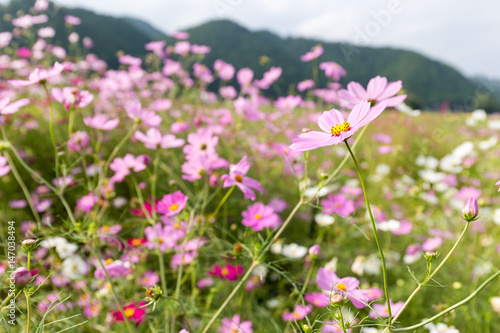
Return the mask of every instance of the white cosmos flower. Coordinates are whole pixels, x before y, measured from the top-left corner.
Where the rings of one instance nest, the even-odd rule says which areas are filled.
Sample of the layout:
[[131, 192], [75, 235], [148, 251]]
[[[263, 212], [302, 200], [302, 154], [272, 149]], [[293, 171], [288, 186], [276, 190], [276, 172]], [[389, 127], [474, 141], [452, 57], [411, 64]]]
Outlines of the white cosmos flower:
[[316, 215], [315, 216], [315, 222], [320, 226], [327, 226], [332, 224], [336, 221], [335, 220], [334, 216], [326, 214], [320, 213]]
[[453, 326], [449, 326], [449, 328], [446, 324], [442, 323], [435, 324], [431, 323], [427, 324], [423, 327], [429, 330], [429, 333], [461, 333]]
[[291, 259], [299, 259], [303, 257], [307, 254], [308, 250], [307, 248], [299, 245], [295, 243], [290, 243], [292, 244], [287, 244], [283, 246], [282, 252], [282, 256], [283, 255]]
[[494, 210], [492, 216], [493, 222], [498, 225], [500, 225], [500, 208], [498, 208]]
[[399, 229], [401, 225], [401, 222], [393, 219], [390, 219], [390, 220], [377, 223], [376, 227], [378, 230], [385, 231], [394, 231]]
[[81, 256], [77, 255], [73, 255], [63, 261], [62, 266], [62, 275], [68, 279], [77, 280], [81, 278], [88, 273], [89, 268], [87, 263], [83, 260]]
[[491, 120], [488, 122], [488, 126], [490, 129], [499, 130], [500, 130], [500, 120]]
[[490, 299], [490, 303], [492, 307], [495, 312], [500, 313], [500, 297], [493, 297], [491, 298]]
[[41, 247], [49, 249], [57, 246], [63, 244], [67, 243], [67, 241], [65, 238], [57, 236], [58, 237], [50, 237], [40, 242], [40, 245]]
[[437, 172], [433, 170], [427, 169], [423, 170], [419, 170], [419, 176], [425, 181], [429, 183], [434, 184], [439, 182], [445, 178], [446, 176], [445, 174], [441, 172]]
[[337, 268], [338, 258], [337, 257], [333, 257], [324, 267], [325, 269], [330, 270], [334, 272], [338, 269]]
[[61, 259], [63, 259], [67, 258], [72, 255], [78, 250], [78, 246], [76, 244], [65, 242], [61, 242], [56, 245], [56, 251]]
[[496, 146], [498, 142], [498, 138], [496, 136], [492, 136], [487, 140], [479, 142], [478, 145], [479, 149], [483, 150], [484, 151], [488, 150]]

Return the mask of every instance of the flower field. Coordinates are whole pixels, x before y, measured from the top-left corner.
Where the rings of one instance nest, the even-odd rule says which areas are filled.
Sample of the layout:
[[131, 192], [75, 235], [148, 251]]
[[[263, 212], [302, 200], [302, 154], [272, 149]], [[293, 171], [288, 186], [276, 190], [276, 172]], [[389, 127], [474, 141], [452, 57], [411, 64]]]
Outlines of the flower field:
[[329, 83], [319, 87], [316, 74], [280, 95], [273, 87], [283, 73], [278, 63], [268, 67], [261, 79], [249, 68], [237, 68], [221, 59], [212, 64], [203, 63], [210, 47], [190, 44], [188, 33], [176, 33], [174, 45], [156, 40], [144, 46], [151, 53], [144, 59], [119, 53], [120, 68], [112, 69], [91, 52], [92, 40], [71, 30], [80, 23], [78, 16], [65, 17], [70, 48], [51, 45], [52, 28], [45, 26], [44, 1], [36, 1], [35, 14], [13, 18], [14, 31], [0, 32], [0, 85], [0, 221], [1, 327], [4, 332], [364, 332], [499, 332], [500, 174], [500, 116], [477, 110], [471, 113], [418, 111], [405, 105], [404, 83], [377, 76], [367, 82], [340, 84], [347, 72], [332, 59], [323, 59], [320, 44], [298, 58], [312, 65]]

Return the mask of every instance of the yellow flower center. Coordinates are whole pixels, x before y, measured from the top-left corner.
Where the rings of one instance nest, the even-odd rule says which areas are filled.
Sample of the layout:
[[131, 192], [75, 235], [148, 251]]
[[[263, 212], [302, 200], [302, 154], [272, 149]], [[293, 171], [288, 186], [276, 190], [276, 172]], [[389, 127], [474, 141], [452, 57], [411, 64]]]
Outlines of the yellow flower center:
[[342, 283], [338, 283], [340, 284], [337, 284], [336, 288], [343, 291], [346, 291], [346, 285]]
[[225, 276], [229, 274], [229, 270], [227, 268], [223, 268], [221, 271], [221, 273], [224, 277]]
[[235, 178], [236, 181], [240, 183], [243, 181], [243, 177], [240, 175], [236, 175]]
[[135, 246], [139, 246], [141, 242], [141, 240], [139, 239], [133, 239], [132, 241], [132, 245]]
[[174, 224], [174, 228], [177, 229], [181, 229], [181, 225], [179, 223], [175, 223], [177, 224]]
[[293, 312], [293, 317], [296, 318], [300, 318], [301, 316], [301, 314], [297, 312]]
[[336, 126], [332, 126], [331, 131], [332, 136], [340, 136], [341, 132], [345, 132], [349, 130], [350, 128], [350, 124], [346, 121], [343, 122], [345, 123], [339, 124], [334, 125]]
[[170, 211], [176, 211], [174, 210], [178, 209], [179, 205], [175, 203], [170, 206]]
[[124, 312], [127, 318], [129, 318], [134, 315], [135, 311], [133, 308], [129, 308], [124, 311]]
[[255, 220], [256, 219], [260, 220], [262, 217], [260, 214], [256, 214], [255, 216]]
[[104, 226], [103, 227], [103, 231], [105, 232], [109, 231], [110, 227], [111, 226], [106, 225]]
[[107, 265], [108, 265], [112, 263], [113, 263], [113, 259], [109, 258], [105, 261], [106, 266]]

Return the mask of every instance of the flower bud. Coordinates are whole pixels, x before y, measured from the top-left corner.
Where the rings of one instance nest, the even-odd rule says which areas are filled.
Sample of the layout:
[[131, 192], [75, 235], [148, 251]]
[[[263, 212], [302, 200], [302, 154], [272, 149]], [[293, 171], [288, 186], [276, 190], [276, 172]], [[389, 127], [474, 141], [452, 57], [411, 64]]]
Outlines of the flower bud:
[[31, 274], [29, 270], [25, 267], [18, 267], [13, 273], [14, 281], [13, 281], [17, 287], [23, 287], [30, 282], [31, 278]]
[[462, 217], [465, 221], [470, 222], [472, 222], [478, 219], [478, 204], [475, 198], [471, 197], [462, 208]]
[[162, 294], [162, 290], [159, 286], [155, 285], [154, 287], [149, 287], [151, 288], [146, 289], [146, 298], [144, 298], [148, 301], [156, 301], [160, 298]]
[[341, 306], [344, 300], [344, 297], [341, 295], [337, 294], [332, 296], [330, 302], [332, 306], [336, 307]]
[[316, 244], [309, 248], [308, 252], [311, 257], [312, 258], [316, 258], [320, 253], [320, 245]]
[[311, 326], [310, 326], [306, 324], [302, 325], [303, 332], [308, 333], [308, 332], [312, 332], [312, 330]]
[[437, 257], [437, 253], [432, 251], [426, 251], [424, 254], [425, 259], [430, 262], [434, 261]]
[[36, 247], [36, 240], [32, 239], [27, 239], [22, 242], [22, 247], [27, 251], [31, 251], [35, 249]]

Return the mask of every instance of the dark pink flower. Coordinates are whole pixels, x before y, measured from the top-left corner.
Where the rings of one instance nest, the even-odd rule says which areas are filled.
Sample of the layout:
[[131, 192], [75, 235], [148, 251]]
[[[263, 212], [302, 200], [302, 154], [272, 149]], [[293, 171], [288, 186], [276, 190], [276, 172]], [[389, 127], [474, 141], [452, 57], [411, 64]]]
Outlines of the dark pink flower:
[[238, 276], [242, 274], [243, 274], [243, 268], [241, 265], [235, 266], [230, 265], [232, 264], [227, 264], [224, 266], [214, 265], [210, 271], [208, 271], [208, 274], [212, 276], [217, 276], [221, 279], [225, 279], [230, 281], [234, 281], [238, 280]]
[[[139, 305], [132, 304], [128, 305], [123, 308], [123, 312], [128, 319], [130, 321], [138, 325], [146, 318], [146, 307], [142, 307], [147, 303], [143, 302], [140, 302]], [[112, 317], [115, 322], [122, 322], [125, 320], [123, 316], [121, 311], [112, 312]]]
[[345, 218], [349, 217], [353, 213], [355, 212], [355, 207], [353, 201], [347, 199], [343, 194], [339, 194], [335, 195], [329, 194], [327, 198], [321, 201], [321, 205], [323, 208], [322, 212], [325, 214], [331, 214], [336, 213], [340, 215]]

